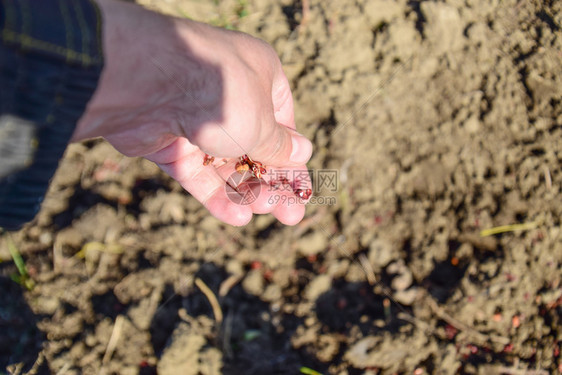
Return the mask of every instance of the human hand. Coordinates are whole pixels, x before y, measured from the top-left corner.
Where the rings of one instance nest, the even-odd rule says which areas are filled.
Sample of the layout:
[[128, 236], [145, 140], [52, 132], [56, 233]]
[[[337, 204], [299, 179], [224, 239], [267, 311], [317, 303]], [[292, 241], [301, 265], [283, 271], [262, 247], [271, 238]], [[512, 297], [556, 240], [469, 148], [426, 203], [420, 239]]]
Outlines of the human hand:
[[[276, 170], [287, 171], [289, 177], [307, 169], [305, 164], [311, 156], [312, 148], [311, 142], [295, 131], [292, 95], [278, 57], [269, 45], [246, 34], [216, 28], [189, 20], [171, 18], [147, 11], [134, 5], [111, 0], [98, 0], [104, 19], [104, 44], [106, 63], [98, 88], [75, 132], [73, 141], [102, 135], [119, 151], [128, 156], [142, 156], [156, 163], [196, 198], [217, 218], [232, 225], [246, 225], [254, 214], [271, 213], [283, 223], [291, 225], [299, 222], [304, 215], [304, 202], [297, 200], [291, 191], [272, 190], [266, 181], [261, 182], [261, 192], [255, 201], [246, 205], [237, 204], [227, 197], [225, 182], [234, 171], [234, 163], [245, 154]], [[205, 153], [212, 155], [218, 160], [225, 159], [221, 165], [203, 165]], [[310, 180], [293, 182], [305, 184], [302, 188], [310, 188]]]

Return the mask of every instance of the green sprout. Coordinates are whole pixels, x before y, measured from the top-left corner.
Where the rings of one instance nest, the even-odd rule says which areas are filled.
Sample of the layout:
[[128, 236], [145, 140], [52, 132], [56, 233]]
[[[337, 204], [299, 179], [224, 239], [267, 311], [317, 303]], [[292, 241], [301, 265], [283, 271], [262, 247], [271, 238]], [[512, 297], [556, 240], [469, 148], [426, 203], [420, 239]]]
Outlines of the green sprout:
[[34, 281], [30, 277], [28, 272], [24, 261], [18, 249], [8, 233], [6, 237], [9, 251], [18, 271], [18, 273], [11, 274], [11, 279], [15, 282], [23, 286], [28, 290], [32, 290], [35, 285]]
[[251, 330], [247, 330], [244, 332], [243, 339], [245, 341], [252, 341], [258, 338], [261, 334], [262, 333], [258, 330], [249, 329]]
[[245, 0], [239, 0], [238, 3], [238, 5], [236, 9], [236, 13], [239, 19], [240, 18], [244, 18], [244, 17], [248, 16], [249, 13], [247, 8], [248, 4], [249, 3]]
[[539, 224], [538, 222], [534, 221], [535, 222], [530, 222], [518, 224], [512, 224], [495, 227], [483, 230], [480, 232], [480, 236], [483, 237], [509, 232], [535, 229]]
[[314, 370], [304, 366], [300, 368], [300, 372], [303, 374], [308, 375], [322, 375], [321, 373], [315, 370]]

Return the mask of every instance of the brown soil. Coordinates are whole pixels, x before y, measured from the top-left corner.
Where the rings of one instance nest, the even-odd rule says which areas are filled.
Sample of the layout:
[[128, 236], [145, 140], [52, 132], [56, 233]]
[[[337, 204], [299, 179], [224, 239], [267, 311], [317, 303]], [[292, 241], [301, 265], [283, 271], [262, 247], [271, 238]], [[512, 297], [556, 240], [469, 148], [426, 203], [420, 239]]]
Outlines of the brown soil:
[[[300, 374], [306, 367], [324, 374], [544, 374], [561, 372], [562, 312], [562, 169], [562, 1], [479, 0], [426, 2], [400, 0], [310, 1], [308, 12], [303, 12], [304, 1], [206, 1], [144, 2], [161, 10], [247, 31], [272, 43], [280, 55], [293, 86], [299, 130], [314, 140], [315, 152], [310, 165], [319, 183], [318, 170], [337, 170], [339, 184], [336, 192], [325, 185], [303, 222], [295, 227], [282, 226], [269, 216], [256, 217], [246, 228], [232, 228], [213, 219], [195, 200], [149, 162], [123, 157], [101, 140], [70, 146], [36, 222], [11, 235], [23, 256], [35, 287], [28, 292], [9, 278], [16, 273], [4, 236], [0, 245], [0, 370], [25, 372], [36, 362], [37, 373], [70, 374]], [[208, 298], [193, 281], [199, 277], [217, 297], [224, 317], [219, 325]], [[481, 238], [480, 230], [514, 223], [535, 223], [524, 229]]]

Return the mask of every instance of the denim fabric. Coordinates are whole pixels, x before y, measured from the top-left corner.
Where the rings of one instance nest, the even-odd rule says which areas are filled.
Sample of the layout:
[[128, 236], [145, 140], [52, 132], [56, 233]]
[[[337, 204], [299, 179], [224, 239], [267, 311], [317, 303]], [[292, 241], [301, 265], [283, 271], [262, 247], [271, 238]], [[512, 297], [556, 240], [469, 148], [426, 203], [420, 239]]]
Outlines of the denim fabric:
[[13, 231], [32, 219], [39, 210], [41, 202], [77, 123], [96, 88], [103, 66], [100, 18], [99, 10], [91, 0], [0, 0], [0, 138], [1, 163], [6, 168], [0, 168], [0, 227]]

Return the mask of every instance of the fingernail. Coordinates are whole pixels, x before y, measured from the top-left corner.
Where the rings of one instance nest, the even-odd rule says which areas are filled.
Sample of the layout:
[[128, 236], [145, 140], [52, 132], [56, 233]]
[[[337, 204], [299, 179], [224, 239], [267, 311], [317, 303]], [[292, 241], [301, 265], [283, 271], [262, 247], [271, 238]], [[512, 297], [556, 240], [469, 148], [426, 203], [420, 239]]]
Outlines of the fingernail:
[[292, 151], [290, 157], [290, 162], [301, 164], [305, 164], [310, 159], [312, 152], [312, 145], [310, 141], [305, 137], [301, 135], [291, 134], [292, 146]]

